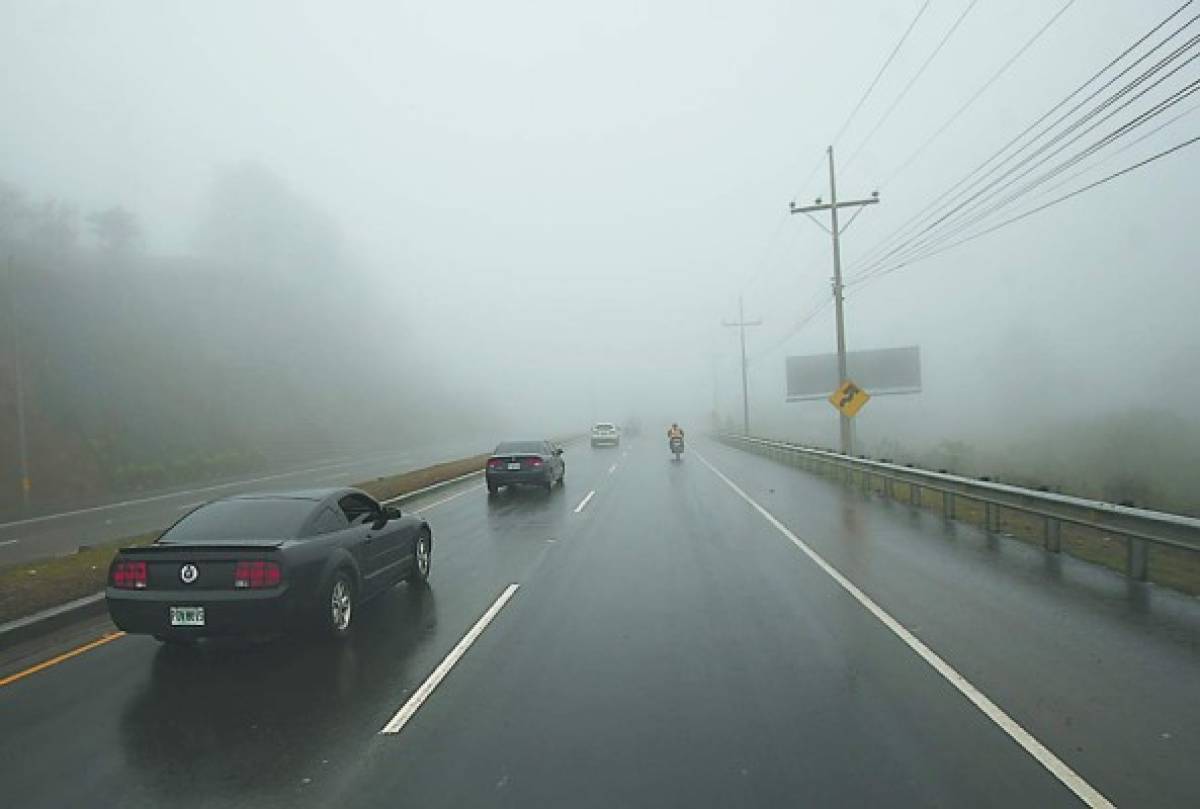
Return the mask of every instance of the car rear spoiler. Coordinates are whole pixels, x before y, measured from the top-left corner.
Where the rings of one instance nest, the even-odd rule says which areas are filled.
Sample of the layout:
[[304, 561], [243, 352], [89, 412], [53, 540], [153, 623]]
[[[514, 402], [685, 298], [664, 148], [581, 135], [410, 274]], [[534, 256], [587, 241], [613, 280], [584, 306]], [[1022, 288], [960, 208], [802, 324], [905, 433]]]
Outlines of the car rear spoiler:
[[286, 541], [281, 539], [247, 539], [224, 542], [196, 543], [177, 543], [156, 541], [152, 544], [144, 546], [132, 546], [120, 549], [120, 553], [147, 553], [154, 554], [170, 552], [191, 551], [221, 552], [240, 551], [260, 551], [281, 548]]

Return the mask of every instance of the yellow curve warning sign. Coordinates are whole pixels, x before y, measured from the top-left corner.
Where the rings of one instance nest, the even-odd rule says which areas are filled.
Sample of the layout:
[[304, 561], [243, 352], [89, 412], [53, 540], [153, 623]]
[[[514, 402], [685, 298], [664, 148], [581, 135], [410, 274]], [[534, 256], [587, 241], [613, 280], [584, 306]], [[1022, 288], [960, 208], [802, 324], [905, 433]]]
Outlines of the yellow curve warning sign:
[[867, 402], [871, 398], [869, 394], [850, 380], [846, 380], [829, 398], [830, 403], [843, 414], [849, 417], [855, 416]]

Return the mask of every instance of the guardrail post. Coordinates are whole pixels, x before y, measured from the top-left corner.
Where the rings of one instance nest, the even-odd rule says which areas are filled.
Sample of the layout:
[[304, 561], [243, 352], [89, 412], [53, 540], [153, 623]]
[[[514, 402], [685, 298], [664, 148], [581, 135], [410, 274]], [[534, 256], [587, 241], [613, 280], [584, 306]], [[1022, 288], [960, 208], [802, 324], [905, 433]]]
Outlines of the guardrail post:
[[1061, 550], [1061, 522], [1048, 517], [1044, 519], [1044, 546], [1047, 551], [1058, 554]]
[[920, 487], [913, 483], [909, 483], [909, 499], [910, 505], [919, 506], [921, 502], [921, 491]]
[[954, 494], [950, 492], [943, 492], [943, 516], [947, 519], [956, 519], [956, 503]]
[[996, 514], [996, 510], [992, 503], [988, 502], [985, 502], [985, 528], [986, 532], [991, 533], [995, 532], [996, 528], [995, 522]]
[[1127, 536], [1127, 574], [1130, 578], [1140, 581], [1146, 581], [1148, 572], [1148, 545], [1146, 541]]

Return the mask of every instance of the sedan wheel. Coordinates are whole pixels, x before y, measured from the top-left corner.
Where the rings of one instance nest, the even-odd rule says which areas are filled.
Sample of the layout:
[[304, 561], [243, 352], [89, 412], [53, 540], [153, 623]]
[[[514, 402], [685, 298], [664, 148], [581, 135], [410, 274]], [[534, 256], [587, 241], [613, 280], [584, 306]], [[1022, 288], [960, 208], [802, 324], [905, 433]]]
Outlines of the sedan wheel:
[[428, 579], [431, 567], [431, 537], [423, 532], [418, 538], [414, 551], [414, 562], [412, 570], [408, 577], [408, 581], [412, 584], [417, 585], [425, 584]]
[[326, 608], [326, 623], [328, 633], [335, 638], [345, 638], [350, 631], [354, 605], [354, 597], [353, 584], [346, 572], [337, 572], [329, 590], [329, 597]]

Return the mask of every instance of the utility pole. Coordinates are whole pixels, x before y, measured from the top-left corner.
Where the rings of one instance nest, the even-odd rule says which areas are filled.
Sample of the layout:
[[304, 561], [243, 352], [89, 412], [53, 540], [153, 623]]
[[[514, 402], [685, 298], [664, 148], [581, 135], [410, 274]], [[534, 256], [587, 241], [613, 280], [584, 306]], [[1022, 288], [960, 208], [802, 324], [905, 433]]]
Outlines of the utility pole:
[[[825, 228], [818, 220], [808, 217], [832, 235], [834, 277], [833, 282], [833, 293], [835, 304], [839, 383], [847, 381], [846, 349], [843, 306], [843, 287], [841, 271], [839, 208], [860, 207], [879, 203], [879, 193], [874, 191], [871, 198], [839, 202], [837, 198], [833, 145], [827, 148], [829, 163], [830, 202], [824, 205], [819, 197], [814, 205], [797, 207], [793, 201], [789, 212], [808, 215], [815, 211], [831, 211], [831, 228]], [[854, 448], [851, 418], [840, 413], [840, 447], [842, 454], [852, 455]]]
[[17, 322], [16, 281], [12, 255], [8, 255], [9, 307], [11, 330], [11, 345], [16, 405], [19, 471], [23, 505], [26, 511], [30, 505], [31, 482], [29, 470], [27, 436], [24, 407], [24, 390], [20, 343], [20, 331]]
[[743, 415], [744, 435], [750, 435], [748, 397], [748, 379], [745, 334], [746, 327], [752, 327], [762, 325], [762, 320], [745, 321], [742, 296], [739, 295], [739, 315], [738, 322], [734, 323], [722, 321], [724, 327], [738, 327], [740, 334], [742, 382], [743, 400]]

